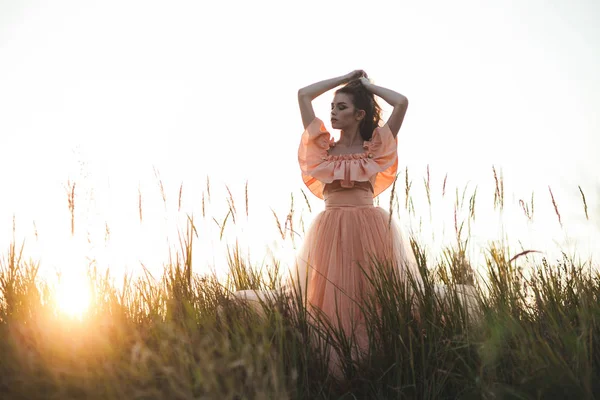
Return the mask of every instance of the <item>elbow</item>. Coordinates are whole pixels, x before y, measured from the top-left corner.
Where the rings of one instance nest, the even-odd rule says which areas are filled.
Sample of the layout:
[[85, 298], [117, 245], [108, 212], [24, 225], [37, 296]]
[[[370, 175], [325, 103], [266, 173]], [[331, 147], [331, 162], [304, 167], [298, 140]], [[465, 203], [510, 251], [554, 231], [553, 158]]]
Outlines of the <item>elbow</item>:
[[305, 88], [302, 88], [298, 90], [298, 99], [305, 99], [309, 97], [308, 93], [306, 92]]
[[407, 98], [404, 96], [402, 96], [394, 105], [394, 107], [402, 107], [406, 109], [408, 107], [409, 103], [408, 98]]
[[313, 98], [310, 94], [305, 91], [304, 88], [299, 90], [298, 91], [298, 101], [302, 103], [308, 103], [310, 104]]

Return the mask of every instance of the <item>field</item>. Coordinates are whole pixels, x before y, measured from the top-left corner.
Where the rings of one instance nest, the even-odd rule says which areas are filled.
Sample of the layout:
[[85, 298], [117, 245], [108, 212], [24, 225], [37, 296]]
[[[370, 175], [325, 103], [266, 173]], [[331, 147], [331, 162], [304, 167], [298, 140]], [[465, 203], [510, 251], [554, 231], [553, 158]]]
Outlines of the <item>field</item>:
[[[180, 250], [159, 277], [147, 272], [134, 279], [111, 276], [110, 272], [88, 267], [90, 307], [82, 316], [67, 317], [56, 302], [56, 288], [38, 277], [39, 264], [28, 259], [26, 246], [13, 241], [0, 259], [0, 391], [1, 399], [454, 399], [592, 399], [600, 396], [600, 276], [592, 266], [564, 255], [562, 259], [548, 260], [524, 249], [516, 253], [499, 243], [489, 243], [483, 265], [472, 266], [464, 248], [469, 239], [458, 223], [456, 245], [443, 251], [444, 257], [431, 261], [415, 239], [412, 243], [425, 284], [422, 290], [388, 275], [382, 265], [374, 265], [373, 294], [363, 305], [371, 342], [369, 353], [357, 360], [347, 356], [340, 380], [328, 373], [328, 357], [333, 348], [346, 356], [352, 353], [353, 342], [304, 305], [301, 293], [278, 293], [272, 302], [248, 304], [234, 300], [235, 290], [278, 290], [282, 272], [275, 261], [266, 274], [254, 269], [234, 247], [228, 256], [230, 272], [227, 280], [194, 273], [192, 242], [197, 239], [192, 218], [181, 237]], [[471, 283], [477, 289], [471, 307], [464, 307], [457, 289]], [[418, 319], [412, 311], [411, 295], [415, 297]], [[449, 293], [442, 297], [436, 289], [443, 285]], [[281, 230], [289, 227], [287, 222], [276, 221]], [[502, 182], [496, 179], [496, 189], [500, 195]], [[588, 206], [582, 193], [586, 216]], [[115, 278], [123, 283], [116, 287]]]

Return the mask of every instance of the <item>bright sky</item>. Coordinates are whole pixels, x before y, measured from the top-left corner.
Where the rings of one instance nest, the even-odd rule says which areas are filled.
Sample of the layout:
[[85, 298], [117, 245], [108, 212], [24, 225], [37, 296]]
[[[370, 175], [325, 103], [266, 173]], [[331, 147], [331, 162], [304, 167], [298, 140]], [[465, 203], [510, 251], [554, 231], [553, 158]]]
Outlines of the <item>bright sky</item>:
[[[246, 234], [258, 261], [265, 253], [257, 243], [272, 243], [278, 234], [270, 208], [285, 220], [291, 192], [298, 196], [302, 187], [295, 154], [302, 129], [296, 98], [299, 87], [361, 68], [377, 83], [407, 95], [411, 104], [399, 137], [400, 166], [413, 178], [417, 212], [427, 223], [429, 216], [423, 197], [422, 182], [429, 164], [435, 196], [439, 199], [444, 175], [448, 173], [448, 188], [478, 188], [478, 225], [474, 238], [481, 243], [498, 234], [498, 215], [492, 213], [493, 186], [492, 165], [504, 170], [507, 226], [538, 245], [570, 235], [586, 250], [600, 237], [600, 162], [596, 156], [600, 145], [600, 24], [600, 3], [593, 1], [448, 1], [422, 2], [396, 1], [271, 1], [65, 1], [0, 1], [0, 174], [3, 189], [0, 198], [0, 245], [7, 249], [14, 213], [20, 237], [29, 237], [25, 253], [40, 256], [48, 265], [77, 268], [83, 256], [95, 256], [120, 271], [118, 266], [155, 262], [167, 249], [165, 233], [186, 218], [175, 214], [180, 183], [184, 184], [182, 209], [195, 215], [204, 249], [196, 259], [217, 263], [223, 251], [214, 217], [221, 222], [227, 211], [225, 183], [232, 189], [240, 219], [244, 214], [244, 184], [249, 180], [250, 220], [244, 231], [225, 230], [229, 241]], [[70, 239], [70, 220], [65, 189], [69, 180], [77, 185], [76, 215], [79, 235]], [[437, 208], [426, 235], [441, 235], [441, 221], [452, 221], [452, 199]], [[534, 190], [537, 225], [526, 224], [518, 208], [518, 199], [529, 200]], [[201, 198], [209, 175], [212, 189], [211, 217], [201, 222]], [[317, 115], [327, 121], [330, 92], [314, 102]], [[565, 227], [561, 232], [549, 198], [548, 185], [552, 185]], [[586, 194], [590, 221], [585, 220], [578, 184]], [[163, 181], [168, 207], [163, 205], [155, 170]], [[139, 224], [138, 191], [142, 193], [144, 222]], [[317, 210], [323, 206], [314, 198], [310, 201]], [[297, 196], [295, 205], [300, 212], [303, 201]]]

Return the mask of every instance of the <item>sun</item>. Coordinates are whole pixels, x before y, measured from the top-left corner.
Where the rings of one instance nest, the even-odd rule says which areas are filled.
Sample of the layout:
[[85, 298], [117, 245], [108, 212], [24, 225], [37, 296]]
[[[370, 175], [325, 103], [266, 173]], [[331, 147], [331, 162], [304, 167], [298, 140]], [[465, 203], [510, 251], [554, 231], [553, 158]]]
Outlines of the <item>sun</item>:
[[74, 318], [82, 318], [87, 311], [90, 305], [90, 295], [89, 286], [87, 280], [83, 277], [72, 275], [63, 275], [56, 288], [56, 304], [59, 311], [67, 316]]

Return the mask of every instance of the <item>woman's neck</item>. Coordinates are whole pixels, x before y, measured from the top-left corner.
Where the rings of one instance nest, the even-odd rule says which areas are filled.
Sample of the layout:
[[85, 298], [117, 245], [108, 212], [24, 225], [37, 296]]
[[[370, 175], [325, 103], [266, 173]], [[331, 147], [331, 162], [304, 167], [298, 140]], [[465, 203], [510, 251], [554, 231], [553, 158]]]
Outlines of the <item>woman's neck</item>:
[[358, 127], [356, 129], [346, 130], [340, 130], [340, 140], [337, 142], [347, 147], [352, 147], [357, 145], [362, 144], [363, 140], [360, 134]]

